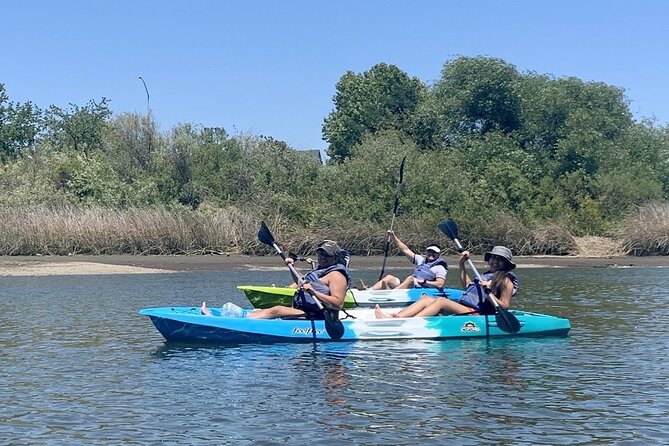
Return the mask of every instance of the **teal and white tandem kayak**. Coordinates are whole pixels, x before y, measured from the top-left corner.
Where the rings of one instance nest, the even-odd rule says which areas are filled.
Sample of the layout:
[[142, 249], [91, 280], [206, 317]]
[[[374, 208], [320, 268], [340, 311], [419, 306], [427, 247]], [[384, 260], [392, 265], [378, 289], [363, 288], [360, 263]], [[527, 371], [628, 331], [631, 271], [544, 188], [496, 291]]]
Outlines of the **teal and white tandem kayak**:
[[[417, 300], [423, 295], [447, 297], [456, 301], [462, 296], [463, 290], [448, 288], [441, 290], [433, 288], [423, 288], [376, 290], [360, 290], [353, 288], [348, 290], [345, 299], [344, 308], [373, 307], [378, 304], [397, 307], [409, 305]], [[282, 287], [244, 285], [236, 287], [243, 291], [254, 308], [267, 308], [277, 305], [291, 306], [292, 298], [296, 291], [294, 288]]]
[[[469, 315], [376, 319], [372, 308], [347, 310], [352, 317], [342, 320], [345, 330], [341, 341], [375, 340], [388, 339], [448, 339], [494, 337], [543, 336], [566, 337], [570, 329], [570, 323], [567, 319], [541, 314], [515, 310], [511, 312], [519, 319], [521, 330], [514, 334], [507, 333], [498, 328], [494, 316]], [[201, 315], [198, 307], [160, 307], [139, 310], [139, 314], [148, 317], [167, 341], [186, 342], [231, 343], [237, 344], [250, 343], [269, 343], [286, 342], [291, 343], [331, 341], [324, 327], [324, 322], [299, 319], [257, 319]]]

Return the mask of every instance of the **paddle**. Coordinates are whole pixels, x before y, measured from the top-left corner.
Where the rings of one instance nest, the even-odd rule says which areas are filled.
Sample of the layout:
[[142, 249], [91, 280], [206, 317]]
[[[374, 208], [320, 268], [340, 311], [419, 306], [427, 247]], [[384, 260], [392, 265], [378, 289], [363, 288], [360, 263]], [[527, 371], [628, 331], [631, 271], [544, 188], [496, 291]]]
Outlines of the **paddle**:
[[[495, 308], [495, 319], [499, 328], [503, 331], [513, 334], [517, 333], [521, 328], [518, 319], [509, 311], [499, 306], [497, 299], [486, 289], [486, 295]], [[465, 250], [463, 248], [457, 237], [458, 231], [456, 223], [452, 220], [449, 220], [438, 224], [438, 228], [455, 243], [460, 253]], [[470, 258], [467, 255], [466, 261], [476, 278], [477, 284], [481, 281], [481, 277]]]
[[[404, 164], [406, 159], [405, 155], [401, 162], [399, 172], [399, 181], [397, 186], [395, 199], [393, 213], [390, 228], [392, 232], [398, 208], [402, 182], [403, 182], [403, 178]], [[389, 234], [385, 244], [383, 264], [379, 278], [380, 281], [383, 278], [387, 259], [388, 254], [391, 240], [391, 236]]]
[[[334, 317], [329, 309], [324, 309], [320, 301], [316, 297], [314, 300], [319, 308], [323, 310], [324, 318], [324, 324], [327, 332], [331, 339], [336, 340], [341, 339], [344, 334], [345, 328], [342, 322]], [[269, 229], [263, 221], [258, 232], [258, 239], [263, 243], [272, 246], [285, 262], [286, 257], [279, 246], [276, 243], [274, 238]], [[296, 283], [300, 286], [306, 283], [292, 264], [288, 264], [288, 267]]]

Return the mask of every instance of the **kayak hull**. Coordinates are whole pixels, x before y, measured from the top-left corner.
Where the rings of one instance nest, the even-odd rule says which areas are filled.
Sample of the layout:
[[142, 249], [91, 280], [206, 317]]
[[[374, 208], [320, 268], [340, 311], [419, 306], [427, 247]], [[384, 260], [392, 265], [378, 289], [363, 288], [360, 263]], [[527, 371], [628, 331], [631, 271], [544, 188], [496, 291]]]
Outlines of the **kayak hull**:
[[[413, 289], [365, 290], [351, 289], [346, 293], [344, 308], [373, 307], [378, 304], [388, 306], [406, 306], [418, 300], [422, 295], [435, 296], [444, 296], [457, 301], [463, 294], [462, 290], [446, 288], [442, 291], [434, 288], [412, 288]], [[254, 308], [269, 308], [276, 305], [291, 306], [295, 289], [286, 287], [277, 287], [244, 285], [236, 287], [243, 291]]]
[[[394, 339], [452, 339], [494, 337], [550, 336], [565, 337], [571, 328], [567, 319], [542, 314], [519, 311], [512, 311], [522, 325], [520, 331], [515, 334], [506, 333], [497, 326], [494, 316], [471, 315], [376, 319], [371, 309], [360, 309], [348, 311], [357, 319], [346, 319], [342, 321], [346, 330], [341, 341], [352, 341]], [[326, 342], [331, 341], [325, 329], [323, 321], [313, 321], [301, 319], [262, 319], [236, 318], [202, 315], [197, 307], [160, 307], [140, 310], [139, 314], [148, 317], [167, 341], [241, 344], [254, 343], [285, 343]]]

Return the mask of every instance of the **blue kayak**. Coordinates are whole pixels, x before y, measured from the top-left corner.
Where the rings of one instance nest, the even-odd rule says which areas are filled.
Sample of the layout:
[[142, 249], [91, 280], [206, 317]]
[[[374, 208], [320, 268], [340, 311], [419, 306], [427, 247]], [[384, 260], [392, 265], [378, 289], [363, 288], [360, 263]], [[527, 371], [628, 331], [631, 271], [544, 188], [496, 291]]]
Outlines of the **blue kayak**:
[[[566, 319], [548, 315], [515, 310], [511, 311], [519, 320], [521, 327], [520, 331], [512, 335], [499, 329], [493, 316], [467, 315], [376, 319], [372, 308], [346, 310], [353, 318], [342, 319], [345, 331], [341, 341], [377, 340], [386, 339], [450, 339], [496, 337], [541, 336], [567, 336], [570, 329], [570, 322]], [[217, 316], [217, 311], [212, 308], [213, 316], [202, 315], [198, 307], [160, 307], [141, 309], [138, 314], [148, 317], [167, 341], [191, 342], [228, 343], [240, 344], [247, 343], [274, 343], [281, 342], [294, 343], [332, 341], [326, 332], [323, 321], [315, 321], [300, 319], [254, 319], [243, 317], [229, 317]]]

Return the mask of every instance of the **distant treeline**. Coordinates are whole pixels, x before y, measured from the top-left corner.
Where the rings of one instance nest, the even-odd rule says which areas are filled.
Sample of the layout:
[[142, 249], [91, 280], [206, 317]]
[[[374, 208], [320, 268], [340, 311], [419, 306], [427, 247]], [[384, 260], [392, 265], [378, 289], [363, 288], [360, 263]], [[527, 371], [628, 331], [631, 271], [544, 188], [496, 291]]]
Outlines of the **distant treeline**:
[[[575, 249], [573, 236], [594, 235], [616, 237], [625, 251], [636, 255], [669, 254], [669, 128], [648, 120], [634, 121], [622, 89], [597, 82], [520, 72], [499, 58], [460, 57], [445, 63], [440, 79], [429, 85], [391, 65], [378, 64], [361, 74], [346, 72], [337, 84], [333, 111], [324, 119], [323, 134], [329, 145], [327, 163], [269, 137], [227, 133], [224, 129], [182, 124], [166, 132], [159, 131], [152, 115], [125, 113], [113, 117], [106, 98], [80, 106], [39, 108], [30, 103], [11, 103], [2, 83], [0, 89], [0, 254], [267, 252], [254, 236], [260, 221], [265, 219], [286, 246], [306, 253], [319, 238], [335, 238], [357, 254], [381, 254], [398, 191], [400, 199], [395, 229], [408, 244], [447, 243], [435, 224], [449, 217], [457, 221], [465, 244], [481, 251], [493, 244], [507, 244], [518, 254], [567, 254]], [[406, 155], [402, 188], [398, 189], [399, 165]]]

